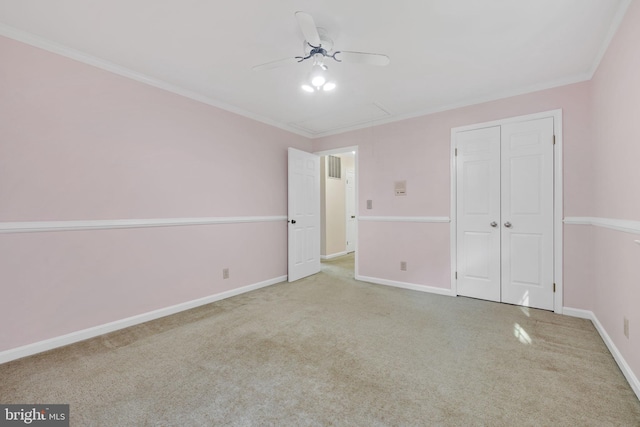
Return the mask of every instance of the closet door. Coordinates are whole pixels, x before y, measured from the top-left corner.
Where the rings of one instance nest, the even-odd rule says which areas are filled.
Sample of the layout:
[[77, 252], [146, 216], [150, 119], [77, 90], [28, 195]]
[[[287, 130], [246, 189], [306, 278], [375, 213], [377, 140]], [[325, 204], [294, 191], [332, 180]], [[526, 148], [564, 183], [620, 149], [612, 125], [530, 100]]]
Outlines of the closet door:
[[553, 288], [553, 117], [530, 121], [501, 125], [501, 212], [502, 302], [552, 310], [554, 306]]
[[553, 117], [459, 132], [456, 135], [456, 186], [457, 223], [456, 236], [457, 290], [458, 295], [543, 309], [554, 310], [553, 279], [554, 257], [553, 248]]
[[501, 224], [500, 213], [500, 126], [456, 133], [457, 154], [456, 159], [457, 235], [457, 294], [492, 301], [501, 301], [500, 240]]

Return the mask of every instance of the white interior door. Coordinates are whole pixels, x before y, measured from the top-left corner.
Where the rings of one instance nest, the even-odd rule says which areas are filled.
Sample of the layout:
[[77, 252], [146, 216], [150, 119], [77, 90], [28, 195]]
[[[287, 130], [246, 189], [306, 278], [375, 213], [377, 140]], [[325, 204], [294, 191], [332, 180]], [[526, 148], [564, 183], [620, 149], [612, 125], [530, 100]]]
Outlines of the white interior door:
[[553, 194], [554, 190], [553, 173], [553, 117], [544, 118], [460, 132], [456, 133], [456, 224], [457, 294], [466, 296], [550, 310], [554, 309]]
[[500, 302], [501, 298], [500, 237], [500, 126], [462, 132], [456, 134], [457, 154], [457, 264], [458, 272], [457, 291], [459, 295]]
[[320, 271], [320, 158], [321, 157], [289, 147], [288, 153], [288, 280], [291, 282], [316, 273]]
[[354, 170], [346, 170], [346, 190], [345, 188], [346, 199], [345, 203], [346, 209], [346, 252], [351, 252], [355, 251], [356, 229], [356, 214], [355, 183], [355, 174]]
[[553, 117], [503, 125], [501, 128], [502, 152], [502, 302], [553, 310], [554, 306], [553, 289]]

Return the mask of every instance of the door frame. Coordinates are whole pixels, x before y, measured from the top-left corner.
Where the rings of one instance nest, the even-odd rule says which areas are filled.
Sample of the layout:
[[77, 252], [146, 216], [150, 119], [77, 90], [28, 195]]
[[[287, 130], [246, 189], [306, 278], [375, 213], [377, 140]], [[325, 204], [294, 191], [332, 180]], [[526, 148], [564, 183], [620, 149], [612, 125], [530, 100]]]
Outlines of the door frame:
[[325, 150], [312, 153], [322, 157], [323, 156], [341, 154], [348, 152], [355, 152], [354, 157], [354, 171], [356, 184], [355, 187], [355, 213], [356, 217], [355, 226], [355, 254], [354, 277], [358, 277], [359, 265], [358, 237], [359, 235], [359, 162], [359, 149], [357, 145], [351, 146]]
[[563, 186], [562, 151], [563, 143], [562, 120], [562, 108], [543, 112], [507, 118], [457, 127], [451, 129], [450, 150], [450, 159], [451, 185], [450, 189], [451, 215], [450, 231], [451, 265], [450, 279], [452, 293], [457, 296], [457, 282], [456, 278], [457, 266], [457, 206], [456, 202], [457, 192], [456, 158], [455, 154], [456, 144], [456, 134], [460, 132], [513, 123], [551, 117], [553, 118], [555, 139], [553, 172], [554, 176], [554, 200], [553, 225], [554, 268], [553, 266], [555, 288], [554, 299], [554, 313], [563, 314]]
[[[356, 193], [357, 183], [355, 183], [353, 187], [353, 191], [354, 215], [353, 222], [354, 226], [353, 231], [354, 236], [353, 247], [353, 251], [349, 251], [347, 245], [347, 253], [355, 252], [355, 246], [357, 242], [357, 214], [356, 216], [357, 208], [357, 200]], [[347, 204], [348, 206], [349, 200], [348, 194], [345, 187], [345, 222], [346, 220], [345, 232], [347, 239], [349, 236], [348, 229], [349, 229], [348, 225], [350, 219]], [[350, 172], [353, 173], [353, 179], [356, 180], [356, 167], [355, 165], [356, 157], [354, 153], [354, 165], [353, 169], [345, 169], [345, 179], [347, 179]], [[346, 186], [346, 180], [345, 183]]]

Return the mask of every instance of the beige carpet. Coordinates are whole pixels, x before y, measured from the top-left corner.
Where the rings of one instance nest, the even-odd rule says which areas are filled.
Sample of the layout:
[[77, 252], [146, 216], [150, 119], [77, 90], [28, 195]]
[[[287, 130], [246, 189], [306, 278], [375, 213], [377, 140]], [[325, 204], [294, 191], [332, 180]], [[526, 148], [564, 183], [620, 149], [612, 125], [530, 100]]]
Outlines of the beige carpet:
[[324, 264], [322, 273], [292, 284], [284, 283], [29, 358], [0, 365], [0, 403], [70, 403], [72, 426], [179, 426], [248, 425], [317, 426], [334, 425], [383, 426], [640, 426], [640, 404], [590, 321], [561, 316], [548, 312], [463, 298], [452, 298], [353, 281], [351, 255]]

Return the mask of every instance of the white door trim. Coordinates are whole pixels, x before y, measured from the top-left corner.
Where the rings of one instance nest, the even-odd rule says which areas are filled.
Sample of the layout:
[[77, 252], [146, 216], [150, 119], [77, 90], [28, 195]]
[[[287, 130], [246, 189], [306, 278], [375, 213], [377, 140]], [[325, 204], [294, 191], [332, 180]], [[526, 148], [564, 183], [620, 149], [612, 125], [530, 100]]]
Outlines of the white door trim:
[[457, 282], [455, 277], [457, 269], [457, 236], [456, 177], [455, 136], [458, 132], [500, 125], [549, 117], [553, 117], [555, 141], [554, 150], [554, 233], [554, 282], [556, 286], [556, 291], [554, 297], [554, 312], [562, 315], [563, 305], [563, 272], [562, 268], [563, 262], [563, 193], [562, 154], [563, 150], [562, 109], [549, 111], [514, 117], [452, 128], [450, 143], [450, 170], [451, 176], [450, 199], [451, 205], [450, 246], [451, 268], [450, 277], [452, 294], [457, 296]]
[[326, 150], [314, 152], [314, 154], [321, 156], [340, 154], [351, 151], [351, 152], [355, 152], [354, 166], [355, 172], [355, 179], [356, 183], [355, 188], [355, 197], [356, 201], [355, 206], [356, 217], [355, 226], [355, 234], [356, 238], [355, 245], [355, 257], [354, 276], [358, 278], [359, 266], [359, 252], [358, 248], [359, 224], [359, 187], [360, 183], [359, 174], [359, 147], [357, 146], [351, 146]]
[[[357, 239], [357, 215], [356, 217], [357, 202], [355, 190], [357, 185], [357, 182], [353, 187], [353, 192], [350, 197], [346, 187], [345, 190], [345, 219], [346, 223], [345, 228], [345, 233], [347, 238], [347, 242], [351, 242], [352, 246], [347, 243], [346, 248], [346, 253], [355, 252], [355, 246]], [[355, 155], [354, 158], [354, 165], [353, 169], [345, 169], [345, 179], [348, 179], [350, 173], [353, 175], [353, 180], [355, 180]], [[349, 204], [353, 202], [353, 214], [354, 218], [351, 218], [349, 214]], [[352, 225], [352, 235], [349, 234], [349, 224], [350, 220]], [[349, 185], [345, 180], [345, 187]], [[353, 250], [349, 250], [350, 246]]]

